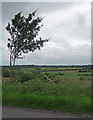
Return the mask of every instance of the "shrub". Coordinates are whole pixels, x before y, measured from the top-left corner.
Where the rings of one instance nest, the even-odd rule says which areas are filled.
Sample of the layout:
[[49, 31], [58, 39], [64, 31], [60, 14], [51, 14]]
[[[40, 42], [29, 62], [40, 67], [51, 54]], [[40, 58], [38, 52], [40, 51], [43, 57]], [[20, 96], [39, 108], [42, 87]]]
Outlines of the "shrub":
[[5, 68], [3, 68], [2, 71], [2, 76], [5, 77], [10, 77], [11, 74], [9, 69]]
[[31, 80], [35, 77], [34, 76], [32, 73], [28, 73], [20, 72], [20, 75], [19, 75], [21, 82]]
[[34, 67], [33, 74], [39, 74], [37, 75], [41, 74], [42, 70], [41, 72], [41, 68], [36, 67], [35, 69]]
[[83, 77], [80, 77], [80, 80], [85, 80], [85, 77], [81, 76]]

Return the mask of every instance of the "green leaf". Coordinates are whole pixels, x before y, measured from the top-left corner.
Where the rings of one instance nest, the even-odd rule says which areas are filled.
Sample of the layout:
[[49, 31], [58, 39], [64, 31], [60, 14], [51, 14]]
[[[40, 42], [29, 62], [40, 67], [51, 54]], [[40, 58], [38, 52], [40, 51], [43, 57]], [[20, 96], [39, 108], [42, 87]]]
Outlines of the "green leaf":
[[7, 45], [8, 49], [10, 47], [10, 43], [8, 43]]

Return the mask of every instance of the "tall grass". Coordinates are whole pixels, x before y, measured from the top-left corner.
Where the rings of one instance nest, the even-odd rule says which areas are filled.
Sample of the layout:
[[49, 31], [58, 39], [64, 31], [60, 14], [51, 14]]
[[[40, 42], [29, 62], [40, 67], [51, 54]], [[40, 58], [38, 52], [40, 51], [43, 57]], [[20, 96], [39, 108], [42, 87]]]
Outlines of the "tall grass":
[[90, 99], [86, 97], [74, 96], [62, 96], [58, 97], [54, 96], [39, 96], [35, 94], [13, 94], [9, 93], [6, 95], [7, 94], [3, 94], [3, 105], [17, 106], [22, 107], [35, 108], [44, 109], [58, 111], [68, 112], [81, 113], [91, 113], [91, 101]]
[[[78, 76], [78, 72], [63, 72], [62, 71], [63, 75], [59, 75], [59, 72], [43, 72], [43, 73], [40, 71], [32, 69], [29, 69], [25, 68], [27, 69], [15, 70], [14, 71], [14, 80], [12, 84], [11, 85], [10, 80], [7, 75], [7, 77], [3, 76], [2, 85], [2, 103], [3, 105], [12, 106], [26, 107], [31, 108], [35, 108], [51, 110], [58, 111], [68, 112], [81, 113], [91, 113], [91, 85], [90, 76]], [[45, 78], [45, 74], [47, 74], [47, 77], [50, 78], [51, 81], [49, 81]], [[23, 79], [23, 83], [22, 81]]]
[[2, 95], [3, 101], [2, 99], [3, 105], [16, 106], [32, 108], [46, 109], [48, 110], [61, 111], [66, 112], [83, 113], [91, 113], [91, 88], [89, 82], [87, 85], [86, 81], [82, 81], [82, 83], [80, 80], [76, 81], [71, 79], [69, 80], [65, 80], [64, 82], [60, 80], [59, 84], [58, 82], [57, 84], [52, 81], [42, 80], [40, 80], [40, 78], [35, 77], [35, 79], [27, 81], [28, 82], [21, 83], [16, 81], [12, 84], [10, 84], [8, 80], [4, 78], [3, 77]]

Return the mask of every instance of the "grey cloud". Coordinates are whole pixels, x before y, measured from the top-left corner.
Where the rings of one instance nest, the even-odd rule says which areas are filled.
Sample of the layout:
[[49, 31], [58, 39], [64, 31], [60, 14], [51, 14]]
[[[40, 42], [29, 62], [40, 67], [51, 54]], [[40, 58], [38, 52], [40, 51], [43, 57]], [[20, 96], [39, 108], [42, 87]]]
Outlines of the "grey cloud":
[[[29, 13], [38, 8], [39, 8], [37, 15], [41, 15], [40, 16], [44, 15], [45, 19], [43, 21], [44, 25], [41, 30], [39, 36], [41, 36], [43, 38], [51, 38], [50, 42], [46, 43], [44, 48], [41, 49], [41, 51], [37, 51], [33, 53], [29, 53], [28, 55], [24, 55], [27, 57], [25, 59], [16, 61], [16, 64], [86, 64], [90, 63], [90, 50], [91, 52], [90, 47], [90, 26], [85, 22], [89, 22], [86, 18], [86, 14], [82, 14], [81, 11], [76, 12], [71, 15], [73, 16], [67, 16], [66, 20], [65, 18], [64, 20], [64, 16], [66, 13], [65, 11], [72, 9], [74, 5], [83, 5], [80, 3], [39, 3], [41, 2], [37, 3], [33, 2], [34, 3], [18, 3], [14, 2], [16, 3], [3, 3], [3, 41], [2, 39], [3, 45], [3, 58], [3, 64], [9, 64], [9, 52], [6, 45], [7, 45], [8, 32], [5, 31], [5, 27], [8, 22], [12, 19], [17, 12], [22, 11], [23, 11], [23, 15], [27, 16]], [[72, 40], [73, 41], [79, 44], [73, 44], [72, 45]], [[79, 43], [78, 42], [78, 38], [81, 42]], [[62, 12], [60, 11], [63, 11], [62, 14], [58, 14]], [[56, 18], [55, 14], [56, 12], [57, 16]]]
[[[32, 6], [33, 10], [35, 7], [37, 9], [38, 8], [41, 14], [42, 13], [49, 13], [54, 12], [61, 9], [69, 9], [69, 7], [73, 6], [75, 4], [81, 4], [79, 3], [71, 2], [73, 3], [69, 2], [36, 2], [38, 3], [33, 3]], [[29, 3], [27, 7], [29, 11], [31, 8], [31, 4], [30, 5]]]
[[22, 12], [26, 17], [29, 11], [29, 13], [30, 13], [37, 9], [38, 9], [37, 15], [44, 13], [48, 13], [46, 14], [53, 12], [54, 12], [61, 9], [70, 9], [68, 8], [74, 5], [79, 4], [81, 3], [77, 2], [79, 3], [73, 2], [3, 2], [2, 5], [3, 19], [3, 21], [7, 21], [12, 19], [10, 18], [13, 18], [15, 14], [21, 11], [22, 11]]
[[91, 58], [90, 51], [90, 47], [89, 45], [87, 49], [86, 50], [86, 45], [82, 45], [84, 46], [80, 46], [76, 48], [67, 49], [57, 48], [51, 47], [47, 48], [47, 47], [44, 48], [40, 51], [36, 51], [35, 53], [31, 54], [29, 54], [25, 60], [25, 63], [27, 60], [27, 63], [31, 64], [31, 63], [35, 64], [39, 63], [37, 64], [50, 64], [48, 63], [53, 64], [80, 64], [82, 61], [83, 65], [85, 63], [90, 63]]
[[48, 54], [44, 54], [46, 55], [46, 57], [41, 55], [42, 54], [35, 54], [34, 56], [34, 54], [30, 56], [26, 56], [28, 57], [24, 59], [23, 62], [21, 61], [18, 62], [17, 60], [17, 65], [19, 63], [20, 64], [24, 63], [25, 64], [38, 64], [36, 63], [41, 64], [86, 64], [87, 62], [87, 64], [91, 62], [90, 59], [90, 57], [88, 57], [85, 55], [82, 56], [78, 54], [74, 54], [74, 56], [72, 53], [72, 56], [69, 50], [69, 54], [65, 55], [67, 54], [63, 53], [65, 54], [58, 57], [57, 58], [56, 55], [59, 55], [61, 55], [57, 53], [57, 54], [56, 53], [56, 52], [55, 50], [55, 55], [54, 53], [55, 57], [55, 58], [51, 56], [50, 56], [52, 52], [53, 55], [54, 51], [52, 51], [50, 52], [49, 50]]
[[[90, 39], [91, 35], [90, 34], [91, 30], [91, 26], [88, 26], [86, 22], [86, 18], [85, 15], [79, 13], [75, 13], [74, 15], [69, 17], [69, 19], [65, 20], [64, 20], [58, 24], [60, 25], [57, 26], [57, 28], [61, 27], [63, 29], [64, 27], [64, 31], [68, 32], [66, 33], [74, 37], [82, 38], [82, 40], [86, 40]], [[92, 21], [87, 21], [90, 22]]]

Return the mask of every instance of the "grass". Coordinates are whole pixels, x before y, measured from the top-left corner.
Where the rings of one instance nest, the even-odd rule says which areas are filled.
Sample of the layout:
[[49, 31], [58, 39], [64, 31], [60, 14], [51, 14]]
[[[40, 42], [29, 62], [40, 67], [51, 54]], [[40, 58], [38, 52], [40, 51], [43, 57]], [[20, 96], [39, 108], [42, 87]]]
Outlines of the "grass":
[[[56, 111], [68, 112], [79, 113], [91, 113], [91, 81], [86, 78], [88, 77], [86, 77], [82, 80], [80, 80], [80, 76], [78, 76], [78, 72], [61, 72], [65, 75], [59, 76], [61, 75], [54, 75], [58, 73], [59, 72], [47, 72], [48, 74], [47, 76], [52, 80], [50, 81], [46, 80], [44, 77], [44, 73], [37, 75], [32, 79], [22, 83], [21, 82], [17, 82], [17, 78], [15, 78], [13, 83], [11, 85], [10, 83], [10, 79], [4, 77], [2, 81], [3, 85], [2, 86], [2, 103], [3, 105], [12, 106], [24, 107], [31, 108], [35, 108], [51, 110]], [[58, 83], [53, 82], [58, 79]], [[26, 69], [25, 72], [26, 74]]]
[[[75, 97], [68, 97], [70, 96], [66, 97], [68, 96], [62, 97], [46, 96], [39, 96], [32, 94], [33, 95], [29, 94], [26, 94], [22, 95], [18, 94], [12, 95], [14, 94], [7, 94], [10, 96], [6, 96], [5, 94], [5, 98], [7, 98], [3, 100], [3, 104], [6, 105], [23, 107], [34, 108], [44, 109], [56, 111], [70, 112], [79, 113], [87, 113], [91, 112], [90, 106], [91, 108], [91, 103], [90, 99], [86, 98], [78, 97], [79, 96]], [[85, 102], [84, 100], [85, 98]]]

